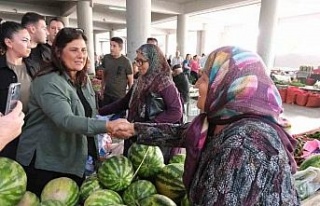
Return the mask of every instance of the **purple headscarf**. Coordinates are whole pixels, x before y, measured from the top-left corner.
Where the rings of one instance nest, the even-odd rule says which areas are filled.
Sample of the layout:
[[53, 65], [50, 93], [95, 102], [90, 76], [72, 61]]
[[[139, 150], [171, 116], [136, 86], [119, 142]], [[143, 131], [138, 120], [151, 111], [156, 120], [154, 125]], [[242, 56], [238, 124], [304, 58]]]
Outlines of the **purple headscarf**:
[[205, 105], [204, 112], [195, 118], [191, 124], [187, 132], [186, 143], [187, 154], [184, 177], [185, 187], [189, 187], [193, 176], [196, 170], [199, 159], [206, 140], [208, 134], [209, 125], [213, 128], [217, 125], [229, 124], [242, 117], [252, 117], [264, 119], [276, 130], [285, 148], [292, 168], [292, 172], [296, 171], [296, 163], [292, 154], [293, 153], [296, 142], [290, 135], [288, 135], [278, 123], [279, 115], [283, 112], [281, 98], [273, 82], [266, 72], [266, 67], [262, 60], [257, 54], [235, 47], [223, 47], [214, 51], [208, 56], [203, 73], [209, 77], [208, 91]]
[[131, 120], [139, 114], [138, 108], [142, 108], [142, 106], [145, 102], [146, 96], [151, 92], [158, 93], [169, 86], [174, 84], [171, 75], [171, 70], [162, 52], [158, 46], [151, 44], [144, 44], [138, 48], [136, 52], [141, 54], [148, 61], [149, 65], [148, 72], [144, 75], [140, 75], [135, 86], [134, 84], [134, 89], [129, 105], [130, 108], [128, 118], [130, 122]]

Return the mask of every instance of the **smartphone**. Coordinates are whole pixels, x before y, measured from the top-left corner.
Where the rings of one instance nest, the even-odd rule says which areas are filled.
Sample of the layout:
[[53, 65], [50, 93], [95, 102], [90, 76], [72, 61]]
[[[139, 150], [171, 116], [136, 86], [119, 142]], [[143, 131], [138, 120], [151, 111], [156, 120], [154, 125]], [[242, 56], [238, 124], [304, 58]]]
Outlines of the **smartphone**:
[[20, 97], [21, 83], [11, 83], [9, 86], [7, 99], [6, 106], [5, 114], [7, 114], [11, 112], [16, 106], [18, 100], [20, 100]]

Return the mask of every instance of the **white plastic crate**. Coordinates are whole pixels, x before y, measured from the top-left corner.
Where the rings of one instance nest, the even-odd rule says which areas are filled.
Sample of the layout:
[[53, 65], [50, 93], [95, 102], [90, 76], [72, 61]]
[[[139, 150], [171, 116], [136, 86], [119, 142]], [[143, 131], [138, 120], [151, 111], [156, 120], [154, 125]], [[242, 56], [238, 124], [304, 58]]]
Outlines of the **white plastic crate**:
[[187, 105], [187, 115], [190, 116], [197, 116], [200, 112], [200, 111], [197, 106], [197, 101], [193, 99], [190, 99], [189, 103]]

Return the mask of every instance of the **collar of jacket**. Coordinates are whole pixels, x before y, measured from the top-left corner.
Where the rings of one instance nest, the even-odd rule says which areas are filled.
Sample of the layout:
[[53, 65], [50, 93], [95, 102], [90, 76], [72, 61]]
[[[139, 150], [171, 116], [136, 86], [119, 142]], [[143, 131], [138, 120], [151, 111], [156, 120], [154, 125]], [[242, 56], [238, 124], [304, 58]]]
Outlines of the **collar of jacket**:
[[0, 55], [0, 68], [7, 67], [8, 67], [6, 60], [6, 55], [4, 54], [2, 55]]
[[[23, 58], [23, 62], [25, 63], [27, 70], [28, 74], [32, 77], [30, 78], [34, 78], [34, 77], [36, 73], [39, 69], [39, 68], [32, 63], [32, 60], [28, 60], [27, 58]], [[9, 68], [6, 60], [6, 55], [4, 54], [2, 55], [0, 55], [0, 68]]]

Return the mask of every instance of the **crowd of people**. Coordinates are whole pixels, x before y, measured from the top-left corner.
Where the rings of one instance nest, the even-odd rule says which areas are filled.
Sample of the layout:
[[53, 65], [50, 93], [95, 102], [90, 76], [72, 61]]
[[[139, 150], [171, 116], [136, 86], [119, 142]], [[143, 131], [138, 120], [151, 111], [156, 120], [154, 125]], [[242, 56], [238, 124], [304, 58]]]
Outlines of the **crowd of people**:
[[[198, 57], [187, 54], [184, 60], [178, 51], [169, 63], [159, 46], [156, 38], [150, 38], [136, 50], [136, 57], [132, 63], [122, 52], [124, 46], [122, 38], [114, 37], [110, 39], [110, 54], [105, 55], [97, 66], [97, 77], [102, 82], [99, 91], [94, 91], [88, 72], [88, 63], [87, 38], [81, 29], [73, 28], [65, 28], [63, 22], [56, 18], [50, 20], [47, 28], [45, 17], [29, 11], [22, 18], [21, 23], [7, 21], [0, 25], [0, 156], [14, 159], [24, 167], [28, 178], [27, 189], [39, 196], [46, 183], [58, 177], [70, 177], [80, 186], [85, 178], [85, 166], [89, 155], [95, 162], [99, 161], [96, 142], [97, 134], [108, 133], [114, 138], [124, 139], [124, 156], [133, 142], [159, 146], [167, 162], [172, 155], [180, 152], [180, 148], [186, 148], [186, 161], [183, 179], [191, 205], [301, 205], [294, 184], [293, 175], [298, 167], [292, 155], [297, 142], [279, 126], [279, 116], [283, 111], [279, 93], [266, 71], [266, 67], [262, 60], [256, 53], [232, 46], [215, 49], [207, 56]], [[189, 101], [189, 84], [193, 84], [199, 91], [197, 107], [202, 111], [192, 122], [183, 122], [184, 105]], [[9, 84], [17, 82], [21, 83], [21, 99], [10, 114], [4, 115]], [[160, 100], [161, 108], [155, 111], [150, 103], [155, 97]], [[113, 119], [107, 120], [96, 118], [97, 114], [104, 115], [112, 115]]]

